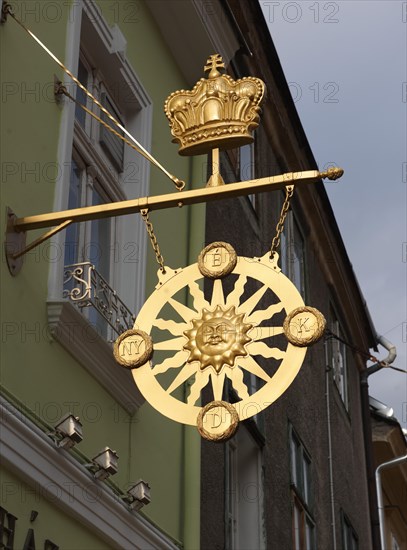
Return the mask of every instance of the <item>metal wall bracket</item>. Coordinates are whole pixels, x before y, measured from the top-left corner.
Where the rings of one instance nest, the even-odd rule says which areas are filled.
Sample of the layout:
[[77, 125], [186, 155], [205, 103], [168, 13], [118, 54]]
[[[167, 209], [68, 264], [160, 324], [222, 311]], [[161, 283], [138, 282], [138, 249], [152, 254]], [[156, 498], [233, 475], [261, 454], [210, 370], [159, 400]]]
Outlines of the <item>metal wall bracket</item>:
[[26, 244], [26, 231], [19, 229], [18, 225], [16, 222], [18, 219], [12, 210], [8, 207], [7, 212], [7, 226], [5, 244], [6, 253], [6, 258], [10, 273], [14, 276], [18, 274], [21, 269], [23, 262], [22, 257], [27, 253], [71, 224], [72, 220], [68, 218], [64, 220], [58, 225], [42, 235], [27, 245]]
[[14, 257], [21, 251], [26, 247], [26, 231], [17, 231], [14, 223], [17, 217], [13, 211], [7, 206], [7, 226], [4, 247], [5, 245], [5, 254], [7, 265], [11, 275], [16, 276], [20, 271], [23, 264], [23, 256]]

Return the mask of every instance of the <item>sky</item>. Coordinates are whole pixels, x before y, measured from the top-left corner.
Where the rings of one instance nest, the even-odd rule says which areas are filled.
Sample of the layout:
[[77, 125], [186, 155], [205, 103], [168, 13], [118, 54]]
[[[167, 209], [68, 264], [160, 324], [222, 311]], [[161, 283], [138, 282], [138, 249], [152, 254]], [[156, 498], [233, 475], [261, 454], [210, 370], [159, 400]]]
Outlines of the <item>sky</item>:
[[[407, 60], [407, 2], [399, 0], [353, 0], [301, 2], [260, 0], [264, 14], [302, 123], [315, 158], [320, 169], [332, 164], [345, 168], [345, 174], [339, 181], [325, 184], [347, 251], [368, 306], [377, 333], [386, 337], [397, 349], [397, 357], [393, 365], [401, 369], [407, 369], [407, 299], [406, 291], [407, 243], [407, 143]], [[407, 429], [407, 375], [390, 369], [384, 369], [369, 378], [370, 394], [394, 409], [394, 414], [403, 427]], [[379, 351], [372, 353], [383, 360], [388, 352], [379, 345]]]

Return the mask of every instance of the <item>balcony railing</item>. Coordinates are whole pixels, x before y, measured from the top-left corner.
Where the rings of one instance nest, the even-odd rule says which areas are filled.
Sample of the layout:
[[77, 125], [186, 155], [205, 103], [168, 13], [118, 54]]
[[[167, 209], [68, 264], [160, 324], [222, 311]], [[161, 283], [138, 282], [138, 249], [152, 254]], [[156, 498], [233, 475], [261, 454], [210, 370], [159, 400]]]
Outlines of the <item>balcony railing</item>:
[[118, 334], [133, 327], [135, 317], [125, 304], [119, 297], [116, 292], [90, 262], [84, 262], [64, 266], [63, 297], [68, 299], [81, 309], [87, 307], [94, 307], [97, 311]]

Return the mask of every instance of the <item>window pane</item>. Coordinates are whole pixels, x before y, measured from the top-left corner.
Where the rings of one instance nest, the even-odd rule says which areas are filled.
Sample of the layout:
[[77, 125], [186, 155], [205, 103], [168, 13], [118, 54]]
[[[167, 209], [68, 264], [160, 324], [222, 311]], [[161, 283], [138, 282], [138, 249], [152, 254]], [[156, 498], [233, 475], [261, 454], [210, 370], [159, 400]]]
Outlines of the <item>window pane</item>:
[[303, 465], [302, 450], [300, 445], [298, 441], [297, 443], [296, 456], [296, 473], [297, 483], [296, 485], [301, 496], [303, 497], [304, 493], [304, 488], [303, 471]]
[[298, 486], [297, 465], [297, 444], [293, 435], [292, 433], [291, 438], [290, 444], [291, 456], [291, 479], [294, 485]]
[[[100, 143], [103, 149], [115, 167], [119, 172], [123, 172], [124, 160], [124, 142], [102, 125], [100, 128]], [[103, 93], [101, 97], [101, 102], [103, 106], [113, 117], [117, 119], [122, 126], [124, 125], [120, 118], [120, 117], [106, 93]], [[101, 119], [122, 136], [124, 136], [124, 133], [112, 123], [105, 113], [101, 112]]]
[[[347, 376], [346, 353], [346, 345], [333, 337], [331, 340], [331, 352], [332, 356], [331, 359], [332, 363], [334, 380], [346, 407], [348, 407]], [[331, 330], [334, 335], [343, 338], [343, 334], [339, 322], [336, 318], [335, 313], [331, 310]]]
[[[110, 265], [110, 249], [111, 251], [110, 241], [111, 219], [102, 219], [100, 220], [95, 220], [91, 222], [91, 240], [87, 244], [87, 252], [88, 260], [93, 263], [96, 269], [105, 280], [109, 283]], [[106, 338], [108, 331], [108, 322], [92, 307], [89, 312], [89, 320], [96, 328], [99, 334]], [[100, 308], [108, 305], [109, 289], [104, 289], [103, 285], [99, 284], [95, 289], [95, 300], [99, 305]], [[99, 192], [95, 183], [92, 195], [92, 205], [98, 205], [106, 202]]]
[[307, 518], [306, 523], [306, 530], [305, 534], [306, 542], [306, 550], [314, 550], [315, 548], [315, 536], [314, 538], [315, 533], [314, 526]]
[[305, 272], [304, 268], [305, 256], [305, 251], [304, 240], [298, 224], [296, 221], [292, 211], [289, 211], [286, 218], [283, 232], [281, 236], [281, 245], [280, 252], [282, 272], [292, 281], [303, 297], [305, 294]]
[[[64, 266], [79, 262], [79, 224], [75, 223], [69, 226], [66, 230]], [[78, 166], [76, 162], [72, 159], [68, 203], [68, 209], [72, 209], [80, 207], [81, 203], [81, 180], [83, 172]]]
[[227, 467], [228, 484], [227, 489], [227, 507], [228, 516], [227, 520], [228, 530], [228, 550], [232, 550], [236, 548], [237, 530], [237, 517], [238, 513], [237, 506], [238, 479], [237, 474], [237, 451], [235, 446], [233, 443], [229, 443], [227, 449], [228, 456]]
[[291, 252], [292, 270], [292, 280], [295, 285], [300, 292], [302, 296], [304, 296], [305, 288], [304, 263], [304, 240], [298, 226], [298, 225], [293, 215], [292, 219], [293, 227], [292, 235], [293, 233], [292, 242]]
[[[86, 68], [80, 59], [79, 61], [78, 70], [78, 79], [81, 84], [86, 87], [88, 86], [88, 73]], [[85, 124], [86, 114], [84, 110], [80, 106], [76, 104], [75, 107], [75, 117], [78, 122], [82, 128], [85, 128]], [[86, 94], [82, 89], [77, 86], [76, 96], [76, 100], [81, 104], [86, 106], [87, 98]]]
[[[251, 180], [255, 178], [254, 153], [254, 143], [240, 147], [239, 152], [239, 177], [241, 181]], [[254, 209], [256, 202], [256, 194], [249, 194], [248, 198]]]
[[294, 550], [301, 550], [301, 511], [295, 503], [294, 507], [293, 516], [294, 523], [293, 527], [294, 531]]
[[310, 487], [310, 464], [306, 456], [304, 456], [303, 459], [303, 495], [305, 503], [309, 505], [310, 503], [311, 498]]
[[[91, 240], [88, 244], [88, 258], [95, 266], [97, 270], [107, 281], [109, 280], [111, 239], [110, 233], [111, 229], [111, 220], [107, 218], [106, 219], [94, 220], [91, 224]], [[92, 194], [92, 205], [98, 205], [106, 203], [106, 202], [95, 187]]]

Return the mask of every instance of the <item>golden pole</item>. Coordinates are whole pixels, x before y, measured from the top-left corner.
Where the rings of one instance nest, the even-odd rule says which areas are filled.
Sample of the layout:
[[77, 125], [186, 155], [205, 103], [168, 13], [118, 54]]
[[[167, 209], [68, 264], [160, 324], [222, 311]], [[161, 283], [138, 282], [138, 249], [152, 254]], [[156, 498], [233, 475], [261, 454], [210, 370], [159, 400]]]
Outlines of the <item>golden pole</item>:
[[225, 183], [220, 173], [220, 159], [219, 148], [214, 148], [211, 153], [212, 159], [212, 174], [207, 183], [205, 188], [211, 187], [215, 187], [225, 185]]
[[308, 183], [315, 183], [326, 177], [330, 179], [338, 179], [344, 171], [337, 168], [323, 173], [316, 170], [291, 173], [213, 187], [209, 187], [150, 197], [146, 197], [86, 207], [19, 218], [15, 218], [11, 226], [16, 232], [26, 231], [58, 225], [68, 220], [78, 222], [124, 215], [136, 213], [147, 207], [149, 211], [187, 205], [245, 195], [260, 192], [283, 189], [288, 185], [302, 185]]

